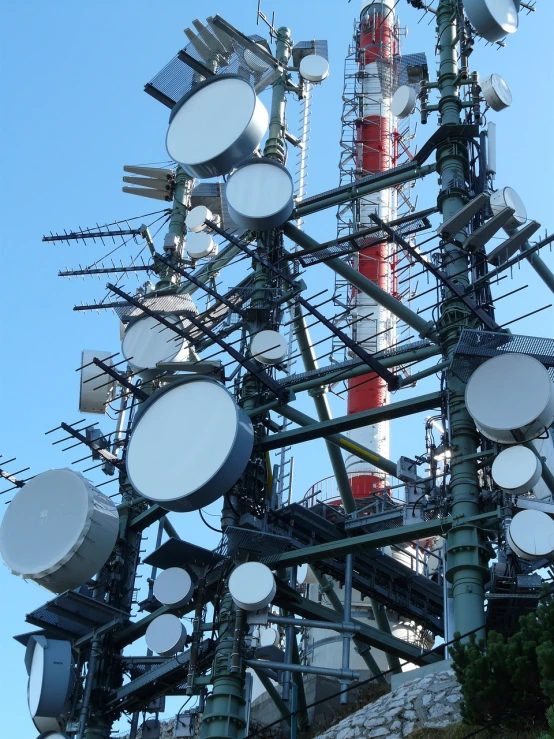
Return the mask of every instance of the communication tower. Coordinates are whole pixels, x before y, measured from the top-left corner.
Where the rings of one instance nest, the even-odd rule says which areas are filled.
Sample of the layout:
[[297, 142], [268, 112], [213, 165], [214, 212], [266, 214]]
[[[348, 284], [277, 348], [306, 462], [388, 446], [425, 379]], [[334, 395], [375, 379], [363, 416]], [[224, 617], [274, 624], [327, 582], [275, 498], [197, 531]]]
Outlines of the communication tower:
[[[25, 478], [4, 462], [0, 475], [14, 492], [0, 527], [0, 553], [13, 573], [50, 591], [54, 597], [26, 617], [35, 630], [15, 637], [24, 646], [30, 716], [42, 739], [111, 739], [117, 719], [128, 717], [130, 738], [157, 739], [167, 696], [182, 696], [194, 706], [174, 718], [174, 736], [193, 736], [201, 720], [201, 739], [246, 738], [258, 702], [269, 701], [290, 735], [308, 727], [313, 715], [310, 676], [335, 679], [341, 702], [348, 702], [364, 672], [379, 682], [403, 668], [441, 663], [453, 634], [485, 636], [490, 626], [510, 633], [520, 614], [536, 607], [544, 570], [554, 557], [554, 339], [516, 335], [500, 323], [491, 285], [525, 260], [554, 292], [554, 276], [539, 254], [554, 236], [537, 237], [539, 226], [511, 186], [496, 186], [495, 126], [484, 114], [510, 106], [511, 92], [497, 73], [482, 79], [469, 65], [475, 40], [508, 46], [528, 3], [511, 0], [408, 0], [436, 21], [437, 77], [432, 79], [425, 54], [401, 54], [397, 1], [363, 2], [346, 68], [340, 186], [307, 197], [305, 190], [310, 105], [329, 74], [326, 41], [293, 41], [291, 30], [258, 13], [270, 36], [246, 35], [217, 14], [186, 29], [187, 44], [145, 86], [146, 93], [168, 109], [167, 165], [125, 166], [124, 192], [160, 202], [161, 209], [145, 216], [44, 236], [44, 242], [119, 243], [135, 250], [129, 265], [102, 261], [60, 272], [60, 276], [107, 275], [107, 296], [75, 310], [112, 310], [119, 320], [121, 352], [84, 350], [81, 357], [79, 411], [86, 417], [50, 430], [54, 443], [80, 449], [79, 469], [53, 469]], [[292, 498], [292, 447], [323, 438], [334, 475], [327, 492], [315, 486], [301, 504]], [[181, 537], [172, 522], [198, 511], [221, 501], [218, 547], [200, 547]], [[419, 455], [391, 460], [389, 421], [428, 412]], [[310, 235], [310, 215], [338, 208], [339, 236], [320, 243]], [[403, 187], [438, 173], [439, 195], [418, 212]], [[327, 301], [308, 287], [314, 264], [323, 264], [336, 274], [335, 294]], [[417, 296], [433, 303], [426, 308], [410, 305], [399, 287], [411, 268], [430, 282]], [[420, 150], [411, 153], [406, 118], [437, 123]], [[347, 406], [343, 415], [332, 418], [327, 391], [346, 382]], [[403, 398], [401, 391], [437, 374], [434, 391]], [[301, 392], [313, 396], [316, 419], [294, 405]], [[287, 123], [287, 104], [298, 104], [301, 126], [295, 133]], [[108, 411], [116, 417], [112, 431], [101, 430], [88, 414], [105, 418]], [[155, 527], [155, 550], [143, 552], [145, 531]], [[124, 281], [130, 272], [148, 278], [137, 290]], [[94, 484], [84, 475], [96, 467], [110, 479]], [[318, 355], [312, 325], [330, 351]], [[113, 479], [119, 490], [109, 497], [100, 488]], [[221, 287], [223, 274], [233, 274], [232, 288]], [[297, 177], [288, 169], [297, 149]]]

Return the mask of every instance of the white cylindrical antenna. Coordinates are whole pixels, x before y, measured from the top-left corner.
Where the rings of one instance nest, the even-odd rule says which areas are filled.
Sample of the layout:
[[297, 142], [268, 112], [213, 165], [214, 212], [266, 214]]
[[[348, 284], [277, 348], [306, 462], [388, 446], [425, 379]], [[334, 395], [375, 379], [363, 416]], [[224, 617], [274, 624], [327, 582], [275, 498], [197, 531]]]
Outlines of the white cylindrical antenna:
[[488, 123], [487, 130], [487, 174], [495, 175], [497, 171], [497, 162], [496, 147], [497, 137], [496, 124], [492, 121]]

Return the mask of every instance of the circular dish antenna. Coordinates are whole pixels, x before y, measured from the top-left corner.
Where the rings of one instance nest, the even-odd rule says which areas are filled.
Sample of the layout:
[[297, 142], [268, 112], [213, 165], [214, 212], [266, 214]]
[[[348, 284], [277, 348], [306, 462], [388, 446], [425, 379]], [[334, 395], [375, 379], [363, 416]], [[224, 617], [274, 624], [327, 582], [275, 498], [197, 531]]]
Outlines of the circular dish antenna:
[[154, 619], [149, 625], [145, 634], [145, 638], [148, 648], [155, 653], [165, 657], [170, 657], [183, 650], [186, 642], [187, 633], [184, 625], [177, 616], [170, 614], [164, 614]]
[[216, 177], [225, 174], [255, 151], [268, 127], [268, 114], [249, 82], [237, 75], [217, 75], [195, 85], [172, 109], [166, 141], [166, 145], [169, 156], [181, 165], [190, 176], [202, 179]]
[[298, 585], [304, 584], [308, 577], [309, 567], [306, 563], [297, 566], [296, 577], [296, 581]]
[[[189, 356], [189, 344], [187, 340], [161, 324], [153, 316], [145, 316], [129, 324], [124, 336], [122, 344], [122, 353], [133, 370], [155, 369], [158, 363], [163, 361], [170, 362], [186, 361]], [[183, 324], [177, 316], [170, 314], [164, 318], [175, 325], [182, 330]]]
[[[62, 727], [61, 722], [56, 718], [35, 716], [32, 720], [34, 724], [36, 729], [40, 732], [49, 732], [54, 732], [53, 736], [56, 736], [55, 732], [62, 732]], [[65, 736], [62, 733], [61, 736]], [[52, 734], [50, 733], [50, 737]]]
[[185, 246], [187, 254], [193, 259], [198, 259], [206, 257], [211, 257], [216, 255], [218, 251], [218, 247], [211, 235], [206, 232], [193, 232], [188, 234]]
[[280, 362], [286, 357], [288, 350], [288, 346], [285, 338], [276, 331], [270, 330], [263, 330], [256, 334], [251, 341], [250, 350], [253, 358], [265, 365], [270, 365]]
[[253, 429], [250, 419], [224, 387], [214, 380], [202, 377], [190, 377], [174, 382], [159, 390], [143, 403], [134, 423], [128, 445], [126, 457], [127, 472], [134, 489], [146, 498], [168, 510], [185, 512], [199, 509], [217, 500], [236, 482], [246, 467], [253, 447]]
[[403, 85], [398, 88], [394, 94], [391, 103], [391, 111], [394, 116], [401, 119], [408, 117], [415, 109], [417, 98], [417, 93], [414, 87], [407, 85]]
[[530, 561], [540, 559], [548, 556], [554, 552], [554, 520], [544, 512], [535, 510], [524, 510], [519, 512], [513, 517], [506, 535], [507, 542], [514, 552], [523, 559]]
[[543, 434], [545, 430], [551, 426], [554, 420], [554, 386], [550, 379], [548, 372], [540, 362], [526, 354], [501, 354], [488, 360], [475, 370], [468, 382], [465, 395], [467, 408], [481, 433], [488, 438], [503, 444], [513, 444], [534, 439]]
[[279, 634], [276, 629], [271, 627], [266, 628], [262, 629], [261, 628], [259, 642], [260, 640], [260, 647], [268, 647], [277, 646], [279, 642]]
[[286, 167], [275, 161], [267, 158], [260, 158], [247, 161], [234, 171], [227, 182], [225, 192], [230, 216], [235, 223], [244, 228], [256, 231], [263, 231], [282, 225], [291, 215], [294, 205], [293, 199], [294, 189], [292, 178]]
[[51, 731], [47, 731], [40, 734], [36, 739], [69, 739], [68, 735], [60, 731], [56, 731], [52, 732]]
[[194, 591], [194, 588], [190, 574], [184, 569], [179, 567], [170, 567], [164, 571], [155, 579], [153, 587], [153, 593], [156, 599], [162, 604], [175, 608], [179, 608], [186, 605], [191, 599]]
[[117, 539], [119, 528], [118, 510], [112, 500], [101, 493], [79, 474], [67, 469], [47, 471], [30, 480], [15, 496], [8, 507], [0, 528], [0, 552], [6, 564], [14, 574], [33, 580], [52, 592], [58, 593], [81, 586], [100, 570], [110, 556]]
[[247, 611], [258, 611], [269, 605], [276, 593], [276, 585], [273, 573], [266, 565], [256, 562], [248, 562], [235, 568], [229, 577], [229, 591], [236, 605], [240, 608]]
[[507, 492], [517, 495], [529, 492], [540, 480], [542, 473], [542, 465], [540, 459], [527, 447], [517, 445], [501, 451], [494, 461], [491, 470], [492, 477], [496, 484]]
[[91, 350], [83, 350], [81, 359], [79, 410], [84, 413], [105, 413], [108, 403], [113, 400], [115, 393], [115, 381], [91, 361], [96, 358], [112, 367], [112, 353], [108, 352]]
[[498, 112], [508, 107], [512, 104], [512, 94], [507, 84], [501, 76], [497, 74], [492, 74], [481, 82], [481, 89], [486, 102], [493, 110]]
[[70, 642], [58, 640], [45, 639], [40, 641], [35, 641], [30, 665], [28, 687], [28, 702], [30, 714], [33, 720], [36, 716], [50, 718], [55, 718], [65, 713], [68, 699], [75, 678]]
[[197, 233], [203, 231], [207, 228], [205, 221], [208, 220], [213, 221], [214, 217], [211, 211], [205, 205], [198, 205], [190, 210], [186, 217], [185, 222], [188, 230]]
[[[261, 55], [259, 56], [253, 51], [249, 49], [245, 49], [243, 56], [244, 60], [250, 69], [255, 72], [262, 73], [269, 69], [269, 64], [263, 59]], [[256, 45], [265, 51], [264, 47], [257, 43]]]
[[514, 0], [463, 0], [464, 9], [467, 16], [477, 32], [487, 40], [491, 42], [499, 41], [508, 34], [516, 32], [518, 28], [518, 13]]
[[329, 76], [329, 64], [325, 57], [314, 54], [310, 54], [303, 57], [300, 62], [299, 69], [300, 75], [306, 80], [313, 83], [320, 83]]
[[504, 226], [504, 230], [509, 234], [514, 231], [527, 220], [527, 212], [522, 200], [513, 188], [509, 187], [505, 187], [494, 192], [491, 196], [490, 203], [493, 215], [495, 215], [506, 208], [510, 208], [515, 211], [512, 217]]
[[[554, 470], [554, 430], [552, 427], [544, 438], [538, 439], [533, 443], [541, 458], [544, 458], [544, 464], [549, 470]], [[552, 501], [552, 494], [542, 478], [534, 487], [533, 491], [534, 495], [538, 500]]]

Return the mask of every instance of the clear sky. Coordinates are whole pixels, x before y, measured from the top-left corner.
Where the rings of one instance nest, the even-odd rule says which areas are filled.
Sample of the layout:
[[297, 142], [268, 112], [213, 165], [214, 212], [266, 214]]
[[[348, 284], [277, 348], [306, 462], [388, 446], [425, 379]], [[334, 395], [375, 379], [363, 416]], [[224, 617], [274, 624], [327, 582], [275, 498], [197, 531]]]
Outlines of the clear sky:
[[[142, 92], [143, 85], [185, 44], [184, 28], [217, 12], [244, 32], [266, 34], [263, 26], [256, 27], [256, 0], [216, 0], [204, 3], [133, 0], [83, 2], [27, 0], [0, 4], [3, 33], [1, 48], [2, 90], [0, 203], [2, 218], [0, 235], [4, 268], [1, 327], [3, 358], [1, 366], [3, 395], [0, 452], [5, 458], [18, 457], [11, 470], [32, 466], [29, 474], [67, 465], [81, 454], [61, 451], [44, 432], [64, 421], [78, 420], [78, 367], [82, 348], [119, 351], [119, 327], [114, 315], [73, 313], [73, 305], [103, 297], [105, 278], [67, 281], [56, 276], [59, 269], [92, 263], [108, 250], [99, 245], [59, 245], [40, 242], [45, 233], [137, 216], [161, 208], [156, 202], [121, 193], [122, 165], [166, 161], [164, 142], [169, 110]], [[553, 118], [551, 52], [554, 5], [548, 0], [538, 0], [536, 14], [522, 17], [519, 31], [502, 51], [479, 42], [471, 61], [483, 77], [495, 71], [505, 78], [514, 94], [514, 106], [500, 114], [488, 113], [498, 124], [498, 186], [510, 185], [520, 193], [530, 216], [551, 231], [554, 227], [553, 152], [549, 129]], [[269, 17], [275, 9], [277, 25], [290, 25], [294, 40], [328, 39], [332, 76], [314, 92], [308, 195], [337, 185], [343, 62], [360, 2], [341, 0], [283, 0], [273, 7], [265, 0], [262, 8]], [[14, 739], [35, 739], [36, 733], [28, 716], [23, 648], [10, 638], [29, 629], [24, 615], [51, 598], [48, 592], [13, 577], [0, 565], [2, 594], [0, 656], [5, 673], [0, 698], [4, 735]], [[499, 324], [551, 303], [553, 298], [525, 263], [495, 291], [499, 296], [525, 284], [528, 288], [499, 303]], [[403, 0], [397, 6], [408, 31], [404, 52], [427, 51], [431, 76], [435, 73], [433, 26]], [[295, 498], [300, 498], [312, 483], [330, 473], [322, 443], [314, 442], [297, 451]], [[423, 429], [420, 417], [393, 426], [391, 458], [423, 452]], [[218, 538], [204, 529], [196, 513], [172, 517], [181, 534], [212, 548]], [[512, 325], [513, 332], [552, 336], [553, 308]], [[334, 237], [336, 225], [334, 210], [306, 220], [306, 231], [321, 241]], [[330, 271], [322, 267], [308, 273], [309, 295], [332, 286]], [[434, 205], [436, 176], [417, 186], [418, 208]], [[420, 145], [434, 132], [433, 120], [425, 127], [418, 125], [416, 142]], [[419, 394], [437, 386], [432, 379], [412, 391]], [[333, 398], [334, 413], [344, 413], [344, 402]], [[126, 262], [136, 251], [135, 247], [117, 253]], [[291, 104], [290, 117], [293, 132], [298, 110]], [[554, 270], [554, 259], [547, 249], [542, 256]], [[114, 428], [106, 417], [100, 425], [105, 432]], [[144, 550], [151, 551], [155, 534], [151, 532]], [[90, 477], [98, 483], [105, 480], [96, 470]]]

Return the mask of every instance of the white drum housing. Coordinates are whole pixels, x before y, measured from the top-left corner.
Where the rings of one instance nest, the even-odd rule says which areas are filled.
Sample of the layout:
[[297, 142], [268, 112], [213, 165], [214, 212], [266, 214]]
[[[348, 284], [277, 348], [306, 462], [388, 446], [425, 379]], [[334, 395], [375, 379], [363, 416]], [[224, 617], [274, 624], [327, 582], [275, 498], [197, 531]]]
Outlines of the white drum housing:
[[195, 376], [174, 381], [155, 393], [141, 405], [133, 426], [128, 445], [126, 457], [127, 472], [131, 483], [137, 492], [166, 509], [181, 512], [196, 510], [216, 501], [236, 482], [246, 467], [253, 447], [253, 428], [250, 419], [221, 384], [210, 378]]
[[506, 208], [512, 209], [515, 211], [511, 218], [504, 224], [503, 228], [509, 234], [513, 232], [527, 220], [527, 212], [523, 202], [515, 190], [510, 187], [505, 187], [494, 192], [490, 198], [490, 205], [494, 216]]
[[172, 109], [166, 140], [166, 146], [169, 156], [180, 164], [191, 177], [209, 178], [227, 174], [232, 168], [253, 154], [267, 129], [269, 116], [250, 83], [238, 75], [217, 75], [195, 85]]
[[269, 158], [256, 158], [244, 162], [232, 173], [226, 185], [225, 194], [231, 219], [238, 225], [254, 231], [263, 231], [282, 225], [291, 215], [294, 205], [293, 199], [294, 187], [292, 178], [286, 167]]
[[253, 358], [265, 365], [271, 365], [280, 362], [286, 357], [288, 349], [287, 343], [284, 337], [276, 331], [270, 330], [264, 330], [256, 333], [251, 342], [250, 349]]
[[254, 612], [262, 609], [269, 605], [276, 593], [276, 585], [273, 573], [266, 565], [258, 562], [248, 562], [235, 568], [229, 578], [229, 591], [236, 605], [243, 610]]
[[415, 110], [417, 98], [417, 93], [414, 87], [407, 85], [403, 85], [398, 88], [394, 94], [391, 103], [391, 111], [393, 116], [402, 119], [407, 117]]
[[481, 82], [481, 88], [486, 102], [493, 110], [498, 112], [508, 107], [512, 104], [512, 96], [508, 86], [502, 77], [497, 74], [492, 74]]
[[149, 625], [145, 634], [145, 638], [148, 648], [157, 654], [166, 657], [172, 656], [178, 652], [183, 650], [186, 642], [187, 633], [185, 627], [178, 617], [172, 614], [163, 614], [154, 619]]
[[527, 355], [506, 353], [491, 358], [477, 368], [470, 378], [466, 388], [466, 405], [480, 432], [489, 439], [504, 444], [513, 444], [534, 439], [544, 433], [554, 422], [554, 386], [545, 367], [537, 360]]
[[112, 365], [111, 357], [113, 353], [103, 351], [83, 350], [81, 357], [81, 366], [79, 408], [80, 412], [105, 414], [107, 405], [113, 398], [115, 394], [115, 380], [93, 363], [94, 357], [110, 366]]
[[112, 500], [97, 490], [80, 474], [68, 469], [47, 471], [35, 477], [21, 488], [9, 505], [0, 528], [0, 554], [13, 573], [25, 579], [31, 579], [52, 592], [58, 593], [81, 586], [100, 570], [110, 556], [117, 539], [119, 528], [118, 510]]
[[[72, 656], [71, 643], [67, 641], [48, 639], [43, 636], [34, 636], [28, 643], [25, 660], [29, 675], [28, 688], [28, 701], [29, 709], [32, 719], [37, 719], [52, 726], [58, 719], [66, 714], [67, 703], [75, 680], [75, 674]], [[59, 727], [54, 726], [54, 730]]]
[[[158, 363], [163, 361], [170, 362], [186, 361], [189, 357], [189, 342], [167, 327], [161, 324], [153, 316], [146, 316], [128, 324], [122, 343], [122, 353], [133, 370], [155, 369]], [[180, 329], [183, 325], [180, 319], [171, 313], [163, 317]]]
[[172, 608], [180, 608], [186, 605], [191, 600], [194, 590], [194, 586], [190, 574], [184, 569], [180, 567], [170, 567], [157, 576], [154, 582], [153, 589], [153, 594], [159, 602]]
[[507, 543], [518, 556], [527, 561], [531, 561], [550, 556], [554, 553], [554, 520], [544, 512], [530, 509], [518, 512], [513, 518], [506, 534]]
[[299, 67], [299, 73], [304, 79], [315, 84], [320, 83], [329, 76], [329, 63], [325, 57], [315, 54], [308, 54], [301, 59]]
[[542, 465], [540, 460], [533, 451], [524, 446], [516, 445], [501, 451], [494, 461], [492, 467], [491, 472], [493, 479], [497, 485], [507, 492], [517, 495], [529, 492], [539, 482], [542, 472]]
[[197, 259], [214, 256], [218, 253], [218, 246], [211, 235], [205, 231], [193, 232], [189, 233], [186, 241], [185, 248], [188, 255], [193, 259]]
[[490, 42], [498, 41], [508, 34], [516, 32], [518, 28], [518, 13], [514, 0], [464, 0], [463, 4], [465, 13], [478, 33]]

